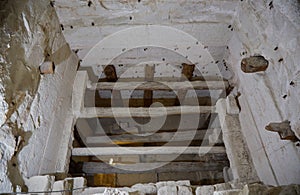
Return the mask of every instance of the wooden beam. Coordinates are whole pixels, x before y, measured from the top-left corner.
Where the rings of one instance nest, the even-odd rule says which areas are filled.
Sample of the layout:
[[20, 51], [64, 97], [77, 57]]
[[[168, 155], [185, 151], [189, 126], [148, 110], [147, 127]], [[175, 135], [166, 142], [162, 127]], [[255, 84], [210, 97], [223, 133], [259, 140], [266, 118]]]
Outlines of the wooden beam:
[[170, 142], [170, 141], [174, 142], [181, 141], [202, 140], [204, 139], [207, 132], [206, 130], [196, 130], [192, 131], [188, 130], [188, 131], [166, 132], [160, 133], [156, 133], [152, 135], [147, 136], [147, 134], [127, 134], [111, 136], [97, 136], [87, 137], [86, 139], [86, 143], [89, 144], [112, 144], [110, 143], [120, 144], [125, 143], [123, 144], [132, 143], [141, 143], [162, 142]]
[[[183, 81], [188, 80], [190, 81], [193, 76], [193, 74], [195, 66], [194, 64], [191, 65], [184, 63], [182, 65], [182, 72], [181, 77]], [[183, 88], [184, 89], [179, 89], [177, 93], [177, 98], [175, 106], [176, 105], [184, 105], [184, 100], [188, 91], [187, 90], [189, 89], [185, 89]]]
[[[200, 76], [196, 76], [198, 77], [193, 77], [189, 80], [192, 81], [226, 81], [228, 80], [221, 78], [223, 77], [213, 76], [204, 76], [206, 77]], [[182, 81], [182, 78], [180, 77], [154, 77], [154, 81], [159, 82], [178, 82]], [[118, 82], [141, 82], [145, 81], [145, 77], [133, 78], [126, 77], [128, 78], [120, 77], [122, 78], [118, 78]], [[100, 82], [108, 82], [107, 78], [101, 78], [97, 81]]]
[[80, 114], [79, 118], [88, 118], [105, 117], [124, 118], [129, 117], [127, 118], [134, 117], [159, 117], [167, 115], [174, 115], [191, 114], [210, 113], [214, 113], [215, 111], [215, 107], [213, 106], [175, 106], [173, 107], [156, 107], [144, 108], [140, 107], [136, 108], [135, 107], [131, 108], [117, 107], [113, 108], [103, 107], [96, 107], [84, 108]]
[[[103, 71], [106, 76], [106, 81], [107, 79], [108, 83], [113, 84], [116, 82], [117, 82], [118, 79], [115, 67], [114, 65], [107, 65], [104, 69]], [[112, 95], [112, 107], [122, 107], [123, 105], [122, 97], [120, 92], [121, 91], [113, 88], [111, 90], [110, 88]]]
[[194, 81], [170, 82], [162, 81], [164, 82], [148, 81], [143, 81], [137, 82], [131, 81], [133, 82], [116, 82], [118, 83], [104, 82], [94, 83], [88, 88], [91, 90], [113, 90], [111, 89], [118, 90], [179, 90], [183, 89], [188, 90], [192, 89], [201, 90], [220, 90], [225, 89], [229, 86], [227, 81]]
[[[153, 66], [146, 65], [145, 68], [145, 81], [153, 81], [155, 69], [155, 68], [154, 64]], [[152, 105], [153, 91], [151, 90], [145, 90], [144, 93], [144, 107], [150, 107], [151, 103]]]
[[176, 147], [123, 147], [125, 148], [117, 147], [103, 147], [105, 148], [100, 147], [80, 148], [73, 148], [72, 153], [73, 156], [97, 156], [118, 155], [122, 156], [123, 155], [130, 155], [151, 154], [162, 154], [166, 155], [179, 154], [198, 154], [200, 155], [216, 153], [225, 153], [225, 147], [221, 146], [207, 147], [203, 146], [199, 147], [178, 147], [174, 146]]
[[118, 79], [116, 72], [115, 66], [113, 65], [109, 65], [105, 66], [105, 67], [103, 71], [105, 75], [108, 82], [116, 82]]
[[189, 64], [183, 63], [182, 66], [182, 76], [181, 76], [183, 80], [191, 80], [193, 76], [194, 68], [195, 70], [195, 65], [193, 64]]
[[124, 164], [118, 164], [110, 165], [106, 163], [96, 162], [83, 162], [83, 171], [87, 174], [94, 174], [101, 173], [110, 174], [108, 173], [126, 174], [136, 172], [153, 172], [157, 173], [172, 172], [183, 172], [206, 171], [221, 171], [226, 166], [228, 166], [228, 163], [224, 162], [176, 162], [164, 163], [160, 162], [152, 163], [146, 163]]
[[[121, 100], [125, 103], [124, 104], [129, 102], [129, 107], [143, 107], [144, 105], [144, 100], [141, 98], [132, 98], [130, 99], [123, 99]], [[165, 106], [175, 106], [175, 104], [176, 98], [154, 98], [153, 97], [152, 102], [158, 102]], [[95, 97], [96, 107], [111, 107], [111, 100], [112, 99], [108, 98]], [[210, 98], [212, 97], [206, 96], [202, 97], [198, 97], [197, 99], [200, 106], [211, 106], [214, 101], [214, 100]], [[193, 102], [197, 101], [195, 98], [187, 98], [189, 97], [185, 98], [185, 104], [186, 106], [196, 104]]]
[[115, 156], [101, 156], [101, 160], [99, 157], [95, 156], [91, 157], [87, 160], [83, 159], [78, 162], [109, 162], [112, 158], [114, 163], [118, 163], [133, 164], [131, 163], [148, 162], [146, 163], [155, 162], [172, 162], [170, 161], [177, 162], [192, 162], [196, 161], [203, 162], [220, 162], [224, 161], [228, 162], [228, 159], [226, 153], [220, 153], [216, 154], [208, 154], [199, 156], [198, 154], [194, 154], [170, 155], [137, 155]]
[[219, 154], [208, 154], [200, 156], [197, 154], [184, 154], [177, 156], [179, 155], [140, 155], [140, 162], [171, 162], [169, 161], [178, 162], [191, 162], [195, 161], [206, 162], [228, 161], [226, 153], [221, 153]]

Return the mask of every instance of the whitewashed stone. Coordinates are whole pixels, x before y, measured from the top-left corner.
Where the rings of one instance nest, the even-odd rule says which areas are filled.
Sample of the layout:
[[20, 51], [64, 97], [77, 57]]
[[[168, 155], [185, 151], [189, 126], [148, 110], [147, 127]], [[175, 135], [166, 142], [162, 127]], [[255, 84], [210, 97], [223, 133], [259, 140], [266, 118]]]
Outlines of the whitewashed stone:
[[223, 144], [222, 134], [222, 130], [220, 128], [216, 128], [214, 129], [213, 130], [213, 131], [211, 135], [209, 135], [209, 145], [214, 146], [212, 145], [219, 144]]
[[[53, 183], [52, 192], [51, 194], [56, 195], [62, 195], [64, 194], [65, 186], [65, 181], [63, 180], [59, 180], [61, 181], [56, 181]], [[55, 192], [57, 191], [62, 191], [60, 192]]]
[[189, 180], [181, 180], [174, 182], [177, 184], [175, 185], [182, 186], [191, 186], [191, 184]]
[[227, 113], [230, 114], [239, 114], [240, 111], [236, 101], [237, 101], [235, 97], [231, 94], [229, 95], [228, 95], [226, 99], [226, 103]]
[[224, 181], [227, 182], [232, 181], [233, 180], [233, 176], [232, 171], [230, 167], [224, 167], [223, 170]]
[[237, 189], [233, 189], [231, 190], [217, 191], [215, 191], [213, 195], [244, 195], [242, 190]]
[[249, 156], [249, 151], [243, 135], [241, 131], [241, 127], [238, 115], [231, 115], [227, 114], [226, 109], [226, 99], [219, 99], [216, 105], [216, 109], [219, 115], [219, 118], [222, 130], [223, 137], [223, 141], [225, 145], [227, 155], [230, 162], [232, 172], [233, 176], [233, 179], [237, 179], [242, 182], [246, 181], [250, 182], [258, 182], [259, 180], [250, 155]]
[[137, 190], [146, 194], [156, 194], [157, 192], [157, 190], [154, 184], [136, 184], [131, 187], [133, 190]]
[[170, 194], [177, 195], [177, 187], [175, 186], [164, 186], [158, 189], [158, 193], [156, 194], [161, 195], [165, 195]]
[[97, 194], [101, 194], [101, 193], [103, 194], [106, 188], [107, 187], [87, 187], [89, 188], [85, 188], [83, 192], [80, 193], [84, 195]]
[[213, 195], [214, 193], [214, 186], [210, 185], [206, 185], [208, 186], [200, 186], [196, 188], [196, 195], [205, 195], [203, 194], [208, 195]]
[[214, 187], [215, 192], [216, 191], [220, 191], [227, 190], [231, 189], [231, 184], [229, 183], [222, 183], [218, 184], [215, 184]]
[[178, 186], [178, 188], [177, 186], [178, 190], [177, 194], [180, 195], [193, 195], [192, 190], [192, 188], [187, 186]]
[[28, 187], [28, 191], [31, 192], [39, 192], [50, 191], [52, 190], [52, 186], [54, 182], [55, 178], [56, 177], [47, 175], [45, 176], [34, 176], [25, 181], [26, 186]]

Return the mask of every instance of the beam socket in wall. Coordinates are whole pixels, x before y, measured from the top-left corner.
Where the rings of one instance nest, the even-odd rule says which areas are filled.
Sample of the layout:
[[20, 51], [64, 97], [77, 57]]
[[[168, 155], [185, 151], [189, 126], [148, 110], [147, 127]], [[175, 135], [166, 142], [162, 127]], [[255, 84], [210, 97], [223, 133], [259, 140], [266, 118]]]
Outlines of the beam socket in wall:
[[39, 67], [40, 74], [53, 74], [55, 70], [55, 66], [54, 62], [50, 61], [46, 61], [42, 63]]

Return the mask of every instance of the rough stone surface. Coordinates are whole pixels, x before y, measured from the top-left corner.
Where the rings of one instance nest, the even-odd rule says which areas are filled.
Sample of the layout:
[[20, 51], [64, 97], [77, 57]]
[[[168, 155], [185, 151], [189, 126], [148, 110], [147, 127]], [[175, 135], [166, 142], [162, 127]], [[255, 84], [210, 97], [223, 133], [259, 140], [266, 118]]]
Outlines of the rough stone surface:
[[160, 195], [172, 194], [177, 195], [177, 187], [175, 186], [162, 186], [164, 187], [160, 187], [158, 190], [157, 194]]
[[226, 103], [227, 113], [230, 114], [239, 114], [240, 110], [237, 104], [237, 101], [236, 96], [235, 98], [233, 94], [229, 94], [231, 95], [228, 95], [226, 99]]
[[177, 194], [180, 195], [193, 195], [192, 188], [187, 186], [178, 186], [178, 188], [177, 186], [178, 190]]
[[137, 190], [146, 194], [155, 194], [157, 193], [157, 189], [154, 184], [136, 184], [134, 185], [130, 188]]
[[220, 184], [215, 184], [214, 186], [214, 190], [217, 191], [222, 191], [231, 189], [231, 184], [229, 183], [222, 183]]
[[265, 71], [268, 67], [269, 62], [262, 56], [250, 56], [252, 57], [244, 58], [241, 62], [241, 68], [243, 72], [248, 73], [253, 73], [261, 71]]
[[223, 140], [226, 148], [226, 152], [229, 160], [233, 176], [233, 179], [238, 180], [241, 182], [258, 182], [259, 180], [250, 155], [248, 148], [245, 141], [246, 140], [242, 134], [241, 127], [238, 115], [231, 115], [227, 114], [226, 109], [226, 99], [219, 99], [216, 105], [216, 108], [219, 115], [220, 123], [222, 128]]
[[157, 182], [155, 185], [157, 189], [158, 189], [164, 186], [189, 186], [191, 185], [189, 180], [182, 180], [178, 181], [167, 181]]
[[213, 195], [214, 191], [214, 186], [210, 185], [206, 186], [201, 186], [196, 188], [196, 195], [203, 195], [201, 194], [209, 195]]
[[214, 195], [244, 195], [242, 190], [241, 190], [235, 189], [237, 190], [231, 190], [217, 191], [214, 192]]
[[27, 187], [29, 192], [36, 192], [51, 191], [55, 178], [54, 176], [50, 176], [46, 175], [47, 176], [34, 176], [25, 181]]
[[[61, 143], [66, 141], [60, 139], [64, 133], [64, 127], [66, 114], [69, 110], [72, 86], [78, 62], [77, 57], [72, 53], [61, 32], [58, 19], [55, 10], [50, 6], [49, 1], [45, 0], [40, 1], [26, 0], [21, 2], [17, 1], [2, 1], [0, 7], [1, 26], [0, 33], [1, 37], [0, 56], [0, 99], [1, 103], [0, 108], [0, 153], [1, 157], [0, 164], [0, 192], [10, 192], [16, 190], [19, 185], [22, 191], [27, 190], [23, 178], [44, 173], [56, 172], [56, 163], [61, 160], [57, 158], [60, 149]], [[39, 69], [39, 65], [48, 60], [53, 60], [56, 66], [55, 73], [51, 75], [46, 75], [40, 76]]]
[[65, 193], [63, 192], [54, 192], [57, 191], [61, 191], [65, 190], [65, 181], [63, 180], [59, 180], [61, 181], [56, 181], [53, 183], [52, 192], [51, 194], [56, 195], [62, 195]]
[[[188, 33], [198, 39], [202, 50], [194, 50], [191, 44], [185, 45], [183, 39], [178, 39], [179, 45], [177, 49], [187, 52], [187, 55], [175, 55], [168, 50], [147, 48], [149, 53], [144, 52], [146, 48], [140, 48], [125, 53], [113, 60], [114, 65], [124, 63], [123, 68], [118, 68], [117, 73], [127, 77], [140, 77], [145, 75], [141, 67], [125, 73], [126, 68], [139, 63], [146, 56], [160, 61], [167, 56], [166, 61], [159, 63], [155, 77], [162, 73], [169, 76], [179, 76], [181, 71], [177, 71], [184, 58], [188, 64], [191, 58], [204, 58], [205, 63], [200, 59], [194, 74], [208, 76], [215, 75], [219, 77], [232, 78], [231, 70], [235, 73], [232, 82], [236, 84], [240, 93], [241, 112], [239, 116], [243, 136], [234, 132], [225, 136], [241, 139], [245, 136], [258, 177], [266, 184], [280, 185], [300, 182], [300, 168], [299, 147], [289, 141], [280, 140], [278, 136], [263, 129], [271, 121], [291, 120], [291, 128], [300, 139], [299, 101], [300, 91], [298, 86], [300, 81], [299, 56], [300, 35], [299, 4], [298, 0], [288, 0], [283, 3], [278, 0], [271, 1], [258, 1], [254, 0], [242, 1], [237, 0], [231, 1], [150, 1], [89, 1], [80, 1], [58, 0], [53, 5], [59, 14], [60, 22], [48, 0], [35, 1], [31, 0], [17, 1], [0, 1], [1, 30], [0, 69], [0, 178], [0, 191], [7, 192], [19, 189], [26, 190], [23, 178], [45, 173], [67, 170], [67, 162], [63, 156], [69, 155], [65, 150], [72, 140], [71, 131], [65, 132], [65, 122], [69, 112], [72, 87], [77, 65], [77, 58], [71, 51], [61, 32], [62, 29], [68, 42], [81, 58], [99, 41], [120, 30], [146, 24], [156, 24], [170, 26]], [[241, 59], [262, 54], [270, 62], [267, 71], [254, 74], [244, 74], [240, 68]], [[38, 66], [48, 58], [53, 59], [57, 69], [53, 75], [39, 75]], [[247, 153], [237, 152], [245, 161], [237, 162], [245, 165], [238, 168], [249, 171]], [[243, 147], [246, 142], [240, 141], [232, 147]], [[177, 68], [169, 68], [166, 64], [175, 62]], [[236, 119], [230, 116], [226, 119], [235, 125]], [[58, 157], [61, 151], [63, 147], [64, 154]], [[132, 59], [137, 54], [141, 57]]]
[[222, 133], [221, 129], [217, 128], [215, 130], [214, 128], [212, 134], [208, 136], [209, 144], [209, 145], [222, 144], [223, 144]]
[[232, 181], [233, 180], [233, 176], [232, 171], [230, 167], [224, 167], [223, 169], [224, 181], [227, 182]]
[[[235, 74], [235, 79], [232, 81], [237, 84], [240, 93], [239, 102], [241, 106], [240, 120], [243, 134], [247, 138], [247, 142], [253, 162], [260, 180], [267, 184], [274, 185], [285, 185], [293, 183], [299, 184], [300, 180], [300, 167], [299, 148], [290, 141], [280, 140], [278, 135], [264, 130], [265, 126], [273, 121], [282, 121], [287, 120], [291, 121], [291, 128], [299, 139], [300, 135], [300, 122], [299, 118], [300, 108], [299, 98], [300, 94], [299, 82], [300, 77], [299, 60], [300, 62], [299, 47], [300, 47], [299, 20], [294, 20], [299, 17], [299, 2], [296, 0], [290, 0], [283, 3], [279, 1], [260, 1], [251, 0], [246, 2], [244, 1], [239, 4], [237, 15], [233, 23], [234, 31], [232, 39], [228, 42], [229, 54], [228, 62], [232, 65], [232, 69]], [[240, 63], [243, 58], [256, 55], [254, 54], [259, 54], [265, 57], [269, 62], [269, 68], [264, 72], [252, 74], [245, 74], [240, 69]]]

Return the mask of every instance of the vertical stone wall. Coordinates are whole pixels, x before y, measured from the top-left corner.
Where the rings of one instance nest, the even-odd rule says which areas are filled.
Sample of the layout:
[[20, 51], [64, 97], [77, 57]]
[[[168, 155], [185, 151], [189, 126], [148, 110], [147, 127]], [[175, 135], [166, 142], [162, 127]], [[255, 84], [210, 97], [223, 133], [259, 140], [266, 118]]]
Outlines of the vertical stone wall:
[[[238, 11], [237, 16], [233, 23], [234, 34], [228, 45], [229, 51], [229, 61], [235, 74], [235, 78], [234, 82], [238, 85], [238, 91], [242, 94], [239, 98], [239, 102], [241, 106], [240, 120], [243, 133], [246, 138], [257, 173], [261, 180], [267, 184], [276, 185], [283, 185], [300, 182], [300, 148], [294, 143], [290, 141], [281, 140], [277, 133], [266, 131], [265, 126], [271, 122], [280, 122], [286, 120], [291, 121], [292, 129], [299, 138], [300, 134], [300, 104], [299, 100], [300, 92], [300, 55], [299, 51], [300, 47], [300, 3], [296, 0], [289, 0], [284, 2], [278, 1], [261, 1], [250, 0], [241, 2]], [[263, 56], [269, 61], [269, 65], [266, 71], [254, 73], [244, 73], [241, 69], [241, 60], [247, 57], [256, 55], [258, 54]]]
[[[33, 0], [17, 1], [0, 1], [1, 10], [0, 15], [1, 19], [0, 76], [0, 157], [0, 192], [8, 192], [17, 189], [19, 185], [24, 191], [25, 178], [34, 175], [56, 171], [57, 158], [60, 148], [64, 131], [65, 120], [70, 108], [71, 95], [73, 83], [78, 63], [78, 59], [71, 51], [62, 34], [59, 22], [55, 11], [49, 1], [45, 0], [37, 1]], [[39, 72], [39, 65], [46, 60], [53, 61], [56, 65], [54, 74], [44, 75], [41, 76]]]

